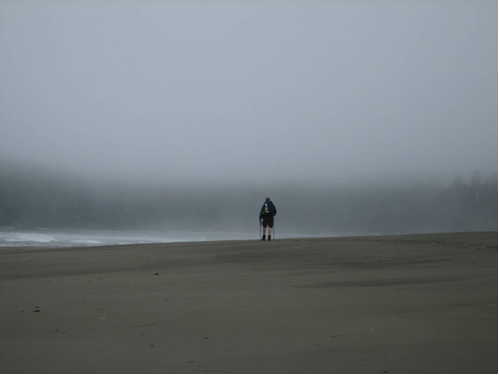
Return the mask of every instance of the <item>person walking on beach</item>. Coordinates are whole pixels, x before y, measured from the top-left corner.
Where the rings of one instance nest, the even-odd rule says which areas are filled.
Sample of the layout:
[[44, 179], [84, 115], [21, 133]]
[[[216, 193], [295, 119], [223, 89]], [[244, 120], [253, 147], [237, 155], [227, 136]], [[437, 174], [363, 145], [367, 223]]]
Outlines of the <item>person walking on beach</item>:
[[268, 196], [266, 200], [261, 209], [259, 219], [260, 225], [263, 225], [263, 233], [262, 240], [266, 240], [266, 230], [269, 226], [268, 235], [268, 240], [271, 240], [272, 229], [274, 226], [274, 217], [277, 213], [276, 207]]

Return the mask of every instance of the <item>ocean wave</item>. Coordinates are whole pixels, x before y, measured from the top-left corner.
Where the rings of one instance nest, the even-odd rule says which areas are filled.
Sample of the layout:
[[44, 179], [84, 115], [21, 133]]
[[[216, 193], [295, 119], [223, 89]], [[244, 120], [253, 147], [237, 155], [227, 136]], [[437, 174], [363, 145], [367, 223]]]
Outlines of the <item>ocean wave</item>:
[[17, 232], [15, 233], [9, 234], [2, 239], [7, 242], [27, 242], [42, 243], [46, 244], [47, 243], [55, 242], [58, 240], [51, 236], [45, 234], [37, 233], [21, 233]]

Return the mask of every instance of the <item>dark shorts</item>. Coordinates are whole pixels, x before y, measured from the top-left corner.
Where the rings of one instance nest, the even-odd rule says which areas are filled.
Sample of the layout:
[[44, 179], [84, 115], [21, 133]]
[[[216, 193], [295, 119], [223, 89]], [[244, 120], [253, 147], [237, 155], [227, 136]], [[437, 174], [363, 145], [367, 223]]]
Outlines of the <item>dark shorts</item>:
[[264, 228], [267, 228], [268, 225], [271, 228], [273, 228], [274, 224], [274, 218], [272, 217], [264, 217], [263, 220], [262, 224]]

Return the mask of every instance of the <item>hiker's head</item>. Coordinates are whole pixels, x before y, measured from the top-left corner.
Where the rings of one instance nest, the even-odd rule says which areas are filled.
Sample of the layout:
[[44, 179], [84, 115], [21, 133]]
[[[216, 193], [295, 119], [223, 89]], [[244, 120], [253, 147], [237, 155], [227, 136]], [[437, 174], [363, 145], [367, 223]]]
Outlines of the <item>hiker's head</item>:
[[269, 197], [266, 197], [266, 200], [267, 202], [271, 200], [270, 199]]

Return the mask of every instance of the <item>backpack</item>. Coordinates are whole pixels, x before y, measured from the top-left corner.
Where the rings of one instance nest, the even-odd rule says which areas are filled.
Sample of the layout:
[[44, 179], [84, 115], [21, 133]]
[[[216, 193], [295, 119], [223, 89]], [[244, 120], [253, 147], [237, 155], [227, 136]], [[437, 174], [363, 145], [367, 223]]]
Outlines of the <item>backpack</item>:
[[263, 207], [263, 216], [265, 217], [269, 217], [274, 216], [275, 208], [272, 202], [266, 202]]

